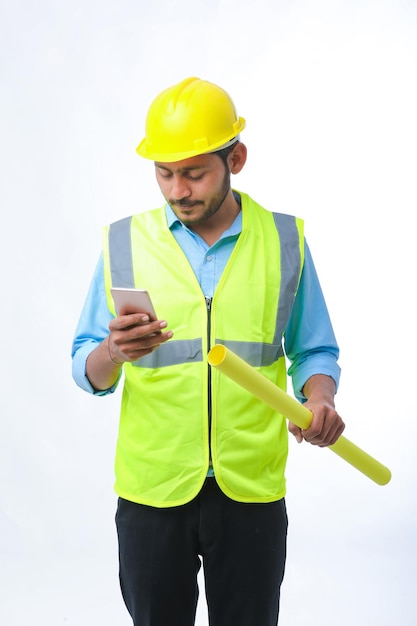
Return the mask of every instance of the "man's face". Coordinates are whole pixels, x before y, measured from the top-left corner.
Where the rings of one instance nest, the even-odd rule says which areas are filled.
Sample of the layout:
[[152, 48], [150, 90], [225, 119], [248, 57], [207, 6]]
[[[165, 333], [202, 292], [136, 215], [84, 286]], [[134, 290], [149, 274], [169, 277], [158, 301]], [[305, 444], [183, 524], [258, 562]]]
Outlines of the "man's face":
[[155, 165], [157, 181], [162, 193], [179, 219], [188, 226], [205, 222], [214, 216], [221, 208], [230, 189], [230, 174], [221, 158], [213, 154], [206, 154], [193, 157], [173, 163], [156, 162]]

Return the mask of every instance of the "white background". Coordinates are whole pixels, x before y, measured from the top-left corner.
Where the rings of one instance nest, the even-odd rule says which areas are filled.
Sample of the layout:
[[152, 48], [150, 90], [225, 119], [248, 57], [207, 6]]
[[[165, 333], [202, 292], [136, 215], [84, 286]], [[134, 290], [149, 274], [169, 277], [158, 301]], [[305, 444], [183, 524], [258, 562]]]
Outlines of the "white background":
[[[306, 230], [341, 349], [342, 380], [337, 405], [347, 424], [345, 435], [391, 468], [394, 478], [388, 486], [379, 487], [329, 451], [291, 443], [288, 467], [289, 552], [280, 621], [283, 626], [410, 626], [416, 622], [417, 514], [415, 336], [415, 231], [417, 146], [417, 3], [412, 0], [316, 0], [158, 0], [89, 0], [1, 0], [0, 19], [0, 191], [2, 226], [0, 230], [2, 312], [0, 420], [0, 623], [6, 626], [122, 626], [130, 623], [119, 593], [117, 577], [117, 547], [114, 527], [113, 460], [120, 396], [94, 399], [77, 388], [71, 378], [70, 350], [73, 333], [99, 252], [101, 226], [122, 216], [163, 204], [149, 162], [139, 159], [134, 150], [143, 134], [145, 112], [156, 93], [192, 74], [224, 86], [248, 125], [242, 136], [250, 152], [246, 168], [232, 183], [272, 210], [296, 214], [306, 219]], [[208, 624], [203, 601], [198, 607], [198, 625]]]

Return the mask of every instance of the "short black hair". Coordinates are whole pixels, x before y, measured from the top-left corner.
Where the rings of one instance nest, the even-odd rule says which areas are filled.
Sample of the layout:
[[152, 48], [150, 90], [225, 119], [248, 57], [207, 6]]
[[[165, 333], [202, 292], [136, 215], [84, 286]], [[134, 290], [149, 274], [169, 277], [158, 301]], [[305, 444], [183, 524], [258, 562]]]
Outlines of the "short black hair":
[[239, 142], [239, 140], [237, 140], [228, 146], [219, 150], [213, 152], [212, 154], [218, 155], [226, 166], [227, 166], [227, 158], [234, 148]]

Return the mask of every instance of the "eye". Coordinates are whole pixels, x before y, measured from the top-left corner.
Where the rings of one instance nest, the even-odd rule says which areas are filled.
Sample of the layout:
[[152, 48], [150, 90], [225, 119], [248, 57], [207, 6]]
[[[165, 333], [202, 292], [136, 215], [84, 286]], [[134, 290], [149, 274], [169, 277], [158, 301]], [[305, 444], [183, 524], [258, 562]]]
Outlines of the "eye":
[[172, 175], [172, 173], [168, 170], [162, 169], [158, 169], [157, 171], [159, 176], [162, 178], [167, 179], [171, 177]]
[[198, 181], [202, 179], [204, 175], [204, 171], [202, 174], [192, 176], [191, 174], [187, 174], [187, 178], [192, 181]]

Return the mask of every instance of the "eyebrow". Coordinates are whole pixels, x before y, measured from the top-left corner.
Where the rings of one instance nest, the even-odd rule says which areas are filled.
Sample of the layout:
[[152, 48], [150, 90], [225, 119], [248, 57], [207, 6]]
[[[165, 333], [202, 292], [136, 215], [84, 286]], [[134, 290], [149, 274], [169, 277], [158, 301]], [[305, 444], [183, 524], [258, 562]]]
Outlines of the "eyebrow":
[[155, 167], [162, 169], [169, 172], [186, 173], [190, 171], [200, 170], [207, 169], [207, 166], [203, 165], [187, 166], [182, 168], [176, 169], [172, 169], [168, 167], [157, 162], [155, 162]]

